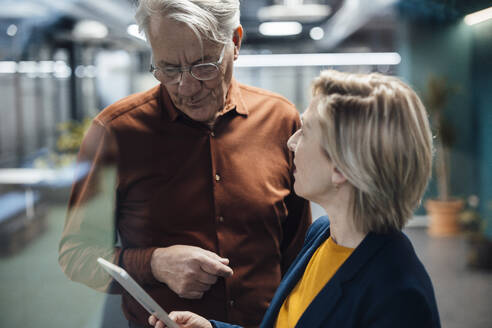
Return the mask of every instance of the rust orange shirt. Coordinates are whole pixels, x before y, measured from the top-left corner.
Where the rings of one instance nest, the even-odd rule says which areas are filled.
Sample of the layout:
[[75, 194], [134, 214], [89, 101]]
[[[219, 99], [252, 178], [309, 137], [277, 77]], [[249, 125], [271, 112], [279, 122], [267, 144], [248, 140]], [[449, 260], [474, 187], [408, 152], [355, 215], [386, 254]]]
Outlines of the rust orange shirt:
[[[192, 120], [174, 107], [164, 87], [158, 86], [146, 92], [130, 96], [108, 107], [97, 116], [85, 137], [79, 153], [79, 161], [89, 163], [89, 171], [84, 179], [74, 184], [69, 205], [69, 212], [60, 244], [59, 262], [69, 278], [103, 290], [106, 285], [97, 278], [105, 274], [95, 263], [98, 256], [109, 258], [126, 269], [166, 311], [189, 310], [208, 318], [249, 326], [258, 325], [285, 271], [301, 248], [311, 217], [308, 202], [293, 194], [292, 157], [286, 146], [287, 139], [299, 128], [299, 116], [293, 105], [282, 97], [264, 90], [243, 85], [233, 80], [228, 93], [226, 104], [213, 129], [204, 124]], [[199, 300], [182, 299], [153, 277], [150, 268], [150, 258], [154, 249], [177, 244], [193, 245], [209, 250], [229, 259], [234, 276], [220, 280]], [[109, 291], [123, 293], [123, 309], [128, 319], [143, 325], [147, 323], [148, 315], [133, 298], [115, 286]], [[114, 224], [122, 245], [115, 248]], [[114, 186], [106, 176], [105, 172], [114, 172]]]

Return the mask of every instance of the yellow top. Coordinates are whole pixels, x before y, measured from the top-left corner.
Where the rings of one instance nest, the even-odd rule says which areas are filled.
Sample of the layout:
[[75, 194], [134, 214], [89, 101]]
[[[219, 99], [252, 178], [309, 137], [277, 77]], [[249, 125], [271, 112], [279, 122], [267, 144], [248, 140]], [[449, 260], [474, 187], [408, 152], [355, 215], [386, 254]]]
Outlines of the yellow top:
[[295, 287], [287, 297], [279, 311], [275, 327], [278, 328], [295, 327], [298, 321], [311, 302], [336, 272], [338, 269], [350, 255], [354, 249], [341, 246], [336, 244], [330, 236], [315, 252], [310, 260], [302, 277]]

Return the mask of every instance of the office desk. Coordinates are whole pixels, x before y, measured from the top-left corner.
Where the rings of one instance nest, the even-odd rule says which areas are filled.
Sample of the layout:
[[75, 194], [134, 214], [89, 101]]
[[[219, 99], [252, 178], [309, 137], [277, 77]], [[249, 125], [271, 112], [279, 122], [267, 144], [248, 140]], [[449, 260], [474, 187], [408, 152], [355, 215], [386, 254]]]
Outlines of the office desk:
[[34, 216], [34, 203], [33, 186], [45, 182], [55, 179], [56, 175], [56, 171], [51, 169], [18, 168], [7, 168], [3, 169], [0, 169], [0, 185], [6, 185], [19, 186], [25, 189], [26, 205], [26, 216], [31, 220]]

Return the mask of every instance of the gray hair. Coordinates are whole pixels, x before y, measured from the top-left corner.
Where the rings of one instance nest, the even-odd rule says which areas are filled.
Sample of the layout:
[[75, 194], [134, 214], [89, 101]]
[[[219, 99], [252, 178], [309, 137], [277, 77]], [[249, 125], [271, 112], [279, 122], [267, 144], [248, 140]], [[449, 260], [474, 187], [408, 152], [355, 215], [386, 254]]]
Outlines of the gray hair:
[[360, 231], [366, 233], [370, 231], [381, 232], [403, 228], [421, 199], [426, 188], [431, 174], [432, 158], [432, 137], [427, 113], [420, 99], [412, 89], [397, 78], [374, 73], [370, 74], [348, 74], [335, 71], [323, 71], [313, 84], [313, 93], [317, 100], [317, 111], [322, 134], [322, 148], [338, 169], [342, 172], [353, 187], [352, 198], [352, 209], [355, 227]]
[[190, 27], [197, 36], [201, 42], [203, 38], [211, 41], [217, 43], [225, 44], [230, 41], [234, 31], [240, 24], [240, 9], [239, 0], [140, 0], [135, 17], [137, 23], [140, 31], [145, 33], [148, 40], [148, 29], [151, 15], [159, 15], [163, 17], [167, 17], [183, 23]]

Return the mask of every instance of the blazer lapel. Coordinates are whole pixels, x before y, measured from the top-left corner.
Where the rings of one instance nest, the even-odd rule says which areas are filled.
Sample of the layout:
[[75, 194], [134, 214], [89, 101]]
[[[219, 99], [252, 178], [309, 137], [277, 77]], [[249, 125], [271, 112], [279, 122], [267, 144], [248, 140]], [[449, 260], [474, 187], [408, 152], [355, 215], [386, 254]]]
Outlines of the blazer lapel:
[[273, 327], [276, 321], [280, 308], [287, 297], [300, 279], [301, 279], [307, 265], [313, 254], [317, 249], [329, 236], [329, 228], [327, 228], [312, 244], [304, 253], [289, 269], [282, 280], [264, 316], [264, 319], [260, 327]]
[[354, 251], [351, 255], [342, 265], [336, 273], [334, 277], [342, 283], [351, 280], [377, 253], [388, 241], [390, 235], [384, 234], [378, 234], [370, 232], [364, 239], [361, 243]]
[[295, 327], [308, 327], [312, 328], [316, 327], [320, 327], [323, 322], [331, 313], [336, 307], [337, 302], [341, 298], [342, 294], [342, 290], [341, 285], [339, 281], [334, 281], [331, 279], [319, 293], [311, 303], [301, 317], [297, 323]]
[[[346, 261], [342, 265], [335, 274], [318, 294], [308, 307], [299, 320], [295, 327], [320, 327], [323, 323], [336, 308], [338, 300], [343, 296], [343, 283], [351, 280], [378, 251], [386, 242], [389, 239], [383, 235], [373, 233], [369, 233]], [[316, 248], [320, 245], [318, 244]]]

